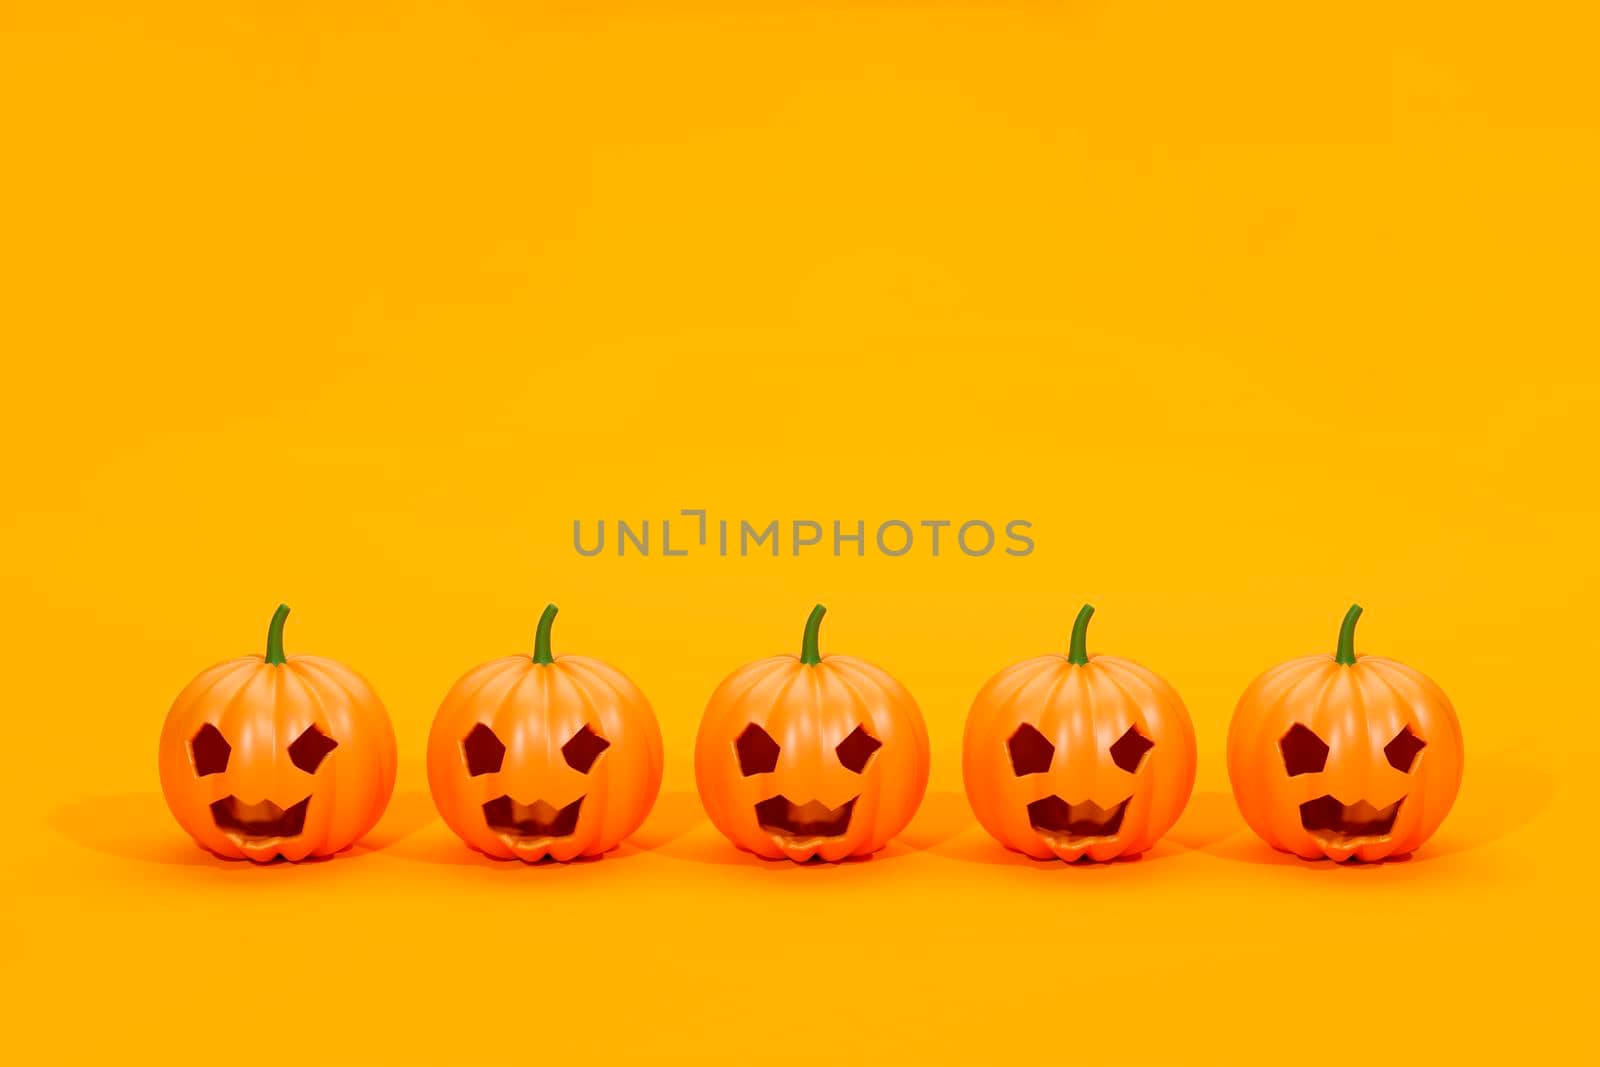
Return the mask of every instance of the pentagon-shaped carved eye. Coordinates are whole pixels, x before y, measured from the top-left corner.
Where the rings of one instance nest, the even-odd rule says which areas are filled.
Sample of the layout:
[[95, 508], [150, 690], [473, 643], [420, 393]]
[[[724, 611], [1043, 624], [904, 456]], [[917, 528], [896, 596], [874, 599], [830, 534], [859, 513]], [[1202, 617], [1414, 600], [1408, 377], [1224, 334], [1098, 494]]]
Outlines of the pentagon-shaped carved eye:
[[867, 732], [864, 726], [858, 725], [836, 748], [837, 757], [843, 766], [854, 773], [862, 773], [874, 752], [883, 744]]
[[199, 729], [190, 742], [192, 760], [196, 775], [201, 777], [226, 771], [231, 751], [231, 747], [218, 728], [207, 722]]
[[1315, 732], [1302, 724], [1296, 723], [1278, 742], [1288, 776], [1293, 777], [1301, 774], [1323, 772], [1330, 748]]
[[1417, 757], [1427, 744], [1417, 737], [1408, 725], [1385, 746], [1385, 756], [1390, 765], [1403, 773], [1410, 773]]
[[569, 766], [581, 773], [587, 774], [598, 757], [610, 746], [610, 742], [599, 735], [586, 723], [579, 731], [562, 746], [563, 757]]
[[1043, 734], [1030, 724], [1023, 723], [1012, 735], [1006, 743], [1015, 775], [1020, 777], [1028, 774], [1043, 773], [1048, 770], [1053, 759], [1055, 747]]
[[338, 743], [321, 732], [316, 725], [311, 725], [289, 746], [288, 751], [292, 763], [299, 769], [307, 773], [315, 773], [326, 756], [337, 747]]
[[1154, 743], [1142, 734], [1136, 726], [1130, 726], [1120, 738], [1110, 746], [1109, 751], [1114, 763], [1121, 769], [1132, 774], [1137, 771], [1148, 751], [1154, 747]]
[[763, 728], [756, 724], [752, 723], [747, 725], [736, 740], [735, 747], [742, 775], [746, 777], [758, 774], [769, 773], [775, 769], [780, 750], [779, 746]]
[[475, 724], [463, 740], [461, 747], [470, 777], [499, 772], [502, 766], [506, 748], [490, 727], [482, 722]]

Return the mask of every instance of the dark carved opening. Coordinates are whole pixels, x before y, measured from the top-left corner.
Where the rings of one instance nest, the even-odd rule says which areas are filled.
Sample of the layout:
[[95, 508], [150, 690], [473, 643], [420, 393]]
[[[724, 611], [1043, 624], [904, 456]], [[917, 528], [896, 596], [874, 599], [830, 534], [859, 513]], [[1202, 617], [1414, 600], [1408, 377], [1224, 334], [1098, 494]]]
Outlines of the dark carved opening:
[[302, 832], [310, 798], [305, 798], [285, 810], [268, 800], [252, 803], [246, 803], [231, 795], [209, 805], [215, 825], [223, 831], [256, 838], [283, 837], [296, 837]]
[[1326, 794], [1301, 804], [1299, 809], [1303, 828], [1309, 832], [1344, 837], [1384, 836], [1390, 833], [1402, 802], [1398, 801], [1382, 810], [1365, 801], [1347, 805]]
[[1288, 775], [1292, 777], [1307, 773], [1318, 773], [1323, 771], [1329, 754], [1329, 746], [1314, 732], [1302, 724], [1296, 723], [1278, 742]]
[[521, 804], [506, 794], [482, 804], [482, 809], [488, 826], [500, 833], [524, 837], [569, 837], [576, 828], [583, 800], [583, 796], [559, 809], [542, 800], [529, 804]]
[[763, 830], [799, 837], [835, 837], [843, 835], [848, 829], [856, 798], [852, 798], [836, 808], [830, 808], [815, 799], [798, 805], [781, 794], [756, 803], [755, 808], [758, 824]]
[[307, 773], [315, 773], [326, 756], [337, 747], [338, 743], [321, 732], [316, 725], [311, 725], [288, 747], [288, 753], [294, 766]]
[[747, 725], [736, 740], [735, 747], [742, 775], [747, 777], [758, 774], [770, 773], [775, 769], [780, 750], [779, 746], [763, 728], [756, 724], [752, 723]]
[[1410, 773], [1417, 757], [1427, 744], [1416, 736], [1408, 725], [1393, 739], [1384, 748], [1386, 758], [1390, 765], [1403, 773]]
[[836, 754], [841, 764], [854, 773], [862, 773], [874, 752], [883, 744], [867, 732], [864, 726], [858, 725], [845, 740], [836, 747]]
[[486, 724], [476, 723], [464, 739], [461, 745], [469, 776], [473, 777], [500, 771], [506, 750], [504, 745]]
[[225, 771], [231, 754], [231, 747], [218, 728], [207, 722], [197, 732], [190, 742], [192, 759], [196, 774], [201, 777]]
[[1110, 753], [1114, 763], [1121, 769], [1130, 773], [1136, 772], [1150, 749], [1154, 747], [1154, 742], [1143, 735], [1136, 726], [1131, 726], [1110, 748]]
[[610, 742], [599, 735], [586, 723], [579, 731], [562, 746], [563, 757], [569, 766], [581, 773], [587, 774], [598, 757], [610, 746]]
[[1052, 763], [1055, 747], [1043, 734], [1030, 724], [1023, 723], [1006, 742], [1014, 773], [1019, 776], [1046, 772]]
[[1126, 798], [1110, 809], [1104, 809], [1090, 800], [1074, 804], [1068, 803], [1057, 794], [1030, 803], [1027, 807], [1031, 827], [1044, 833], [1077, 837], [1112, 836], [1119, 832], [1128, 803]]

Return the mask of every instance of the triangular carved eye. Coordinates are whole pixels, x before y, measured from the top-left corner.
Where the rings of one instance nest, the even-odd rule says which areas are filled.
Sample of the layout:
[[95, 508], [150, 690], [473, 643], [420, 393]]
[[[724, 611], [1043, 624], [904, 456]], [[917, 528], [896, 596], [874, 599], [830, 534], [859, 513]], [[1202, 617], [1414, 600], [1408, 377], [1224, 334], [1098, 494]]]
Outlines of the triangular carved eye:
[[481, 722], [474, 725], [462, 742], [462, 751], [470, 777], [474, 777], [489, 773], [500, 772], [506, 749], [490, 727]]
[[1130, 727], [1110, 748], [1110, 753], [1114, 763], [1121, 769], [1132, 774], [1137, 771], [1148, 751], [1154, 747], [1154, 743], [1142, 734], [1135, 725]]
[[191, 740], [191, 754], [196, 775], [201, 777], [225, 771], [231, 754], [231, 747], [218, 728], [207, 722], [197, 732]]
[[775, 769], [780, 750], [775, 740], [759, 725], [750, 722], [736, 740], [735, 747], [742, 775], [746, 777], [758, 774], [769, 773]]
[[1328, 745], [1314, 732], [1302, 724], [1296, 723], [1278, 742], [1287, 773], [1291, 777], [1307, 773], [1318, 773], [1324, 770], [1329, 751]]
[[883, 744], [867, 732], [863, 726], [858, 725], [845, 740], [836, 747], [836, 753], [841, 764], [854, 773], [862, 773], [874, 752]]
[[1030, 724], [1023, 723], [1006, 742], [1015, 776], [1048, 772], [1056, 748], [1043, 734]]
[[1386, 745], [1384, 750], [1387, 761], [1397, 770], [1409, 774], [1413, 768], [1416, 758], [1427, 745], [1415, 735], [1407, 725], [1399, 734]]
[[600, 755], [610, 746], [610, 742], [599, 735], [587, 723], [562, 746], [563, 757], [569, 766], [581, 773], [587, 774]]
[[289, 757], [295, 766], [306, 773], [315, 773], [325, 757], [337, 747], [337, 742], [322, 733], [316, 726], [312, 724], [288, 748]]

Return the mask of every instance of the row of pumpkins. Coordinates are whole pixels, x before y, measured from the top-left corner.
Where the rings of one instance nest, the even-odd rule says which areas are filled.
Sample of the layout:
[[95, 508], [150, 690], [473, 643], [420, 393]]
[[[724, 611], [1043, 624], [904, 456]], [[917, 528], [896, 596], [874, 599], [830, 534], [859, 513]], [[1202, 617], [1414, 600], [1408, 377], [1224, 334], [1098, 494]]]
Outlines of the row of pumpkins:
[[[1014, 663], [990, 679], [974, 700], [964, 731], [963, 768], [967, 797], [981, 825], [1002, 844], [1036, 859], [1105, 861], [1146, 851], [1175, 823], [1190, 796], [1197, 768], [1194, 729], [1179, 694], [1157, 674], [1129, 660], [1086, 652], [1089, 605], [1075, 619], [1068, 652]], [[330, 855], [351, 845], [376, 824], [392, 794], [397, 760], [392, 725], [369, 683], [337, 660], [283, 653], [284, 605], [270, 624], [266, 653], [222, 662], [193, 679], [169, 710], [159, 747], [164, 797], [177, 820], [200, 844], [220, 856], [265, 861]], [[664, 762], [660, 730], [646, 697], [621, 671], [595, 658], [551, 654], [552, 604], [539, 620], [534, 653], [485, 662], [456, 681], [435, 715], [427, 751], [428, 784], [443, 820], [470, 846], [494, 858], [565, 861], [611, 850], [642, 824], [657, 796]], [[1235, 797], [1248, 824], [1271, 845], [1304, 858], [1377, 860], [1413, 851], [1437, 829], [1458, 793], [1463, 741], [1452, 705], [1435, 682], [1402, 663], [1353, 651], [1359, 606], [1350, 607], [1333, 654], [1295, 658], [1260, 675], [1240, 699], [1228, 736], [1228, 767]], [[877, 851], [908, 824], [923, 797], [929, 774], [929, 746], [923, 719], [910, 693], [886, 671], [861, 659], [819, 653], [820, 604], [807, 620], [800, 653], [751, 662], [726, 678], [709, 700], [695, 744], [695, 775], [704, 807], [716, 827], [740, 848], [770, 859], [836, 861]]]

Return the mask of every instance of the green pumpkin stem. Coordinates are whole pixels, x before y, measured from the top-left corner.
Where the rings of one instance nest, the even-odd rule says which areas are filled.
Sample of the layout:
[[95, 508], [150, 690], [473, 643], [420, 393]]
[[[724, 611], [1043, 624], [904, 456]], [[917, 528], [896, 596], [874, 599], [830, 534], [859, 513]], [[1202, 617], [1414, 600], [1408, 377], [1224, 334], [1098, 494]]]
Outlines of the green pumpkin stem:
[[816, 604], [810, 613], [804, 631], [800, 660], [803, 665], [814, 666], [820, 664], [819, 639], [820, 626], [827, 609], [823, 604]]
[[270, 665], [279, 666], [286, 664], [283, 641], [283, 633], [285, 622], [290, 610], [289, 605], [281, 604], [277, 608], [269, 625], [265, 663]]
[[537, 625], [533, 662], [542, 665], [551, 665], [554, 661], [551, 649], [551, 632], [554, 620], [558, 612], [557, 606], [551, 602], [544, 610]]
[[1069, 663], [1079, 666], [1087, 665], [1089, 661], [1086, 643], [1087, 627], [1096, 609], [1090, 604], [1084, 604], [1077, 615], [1072, 630], [1068, 658]]
[[1354, 645], [1354, 635], [1356, 624], [1363, 612], [1362, 607], [1358, 604], [1352, 604], [1343, 620], [1339, 633], [1335, 659], [1336, 663], [1347, 666], [1353, 666], [1357, 662]]

